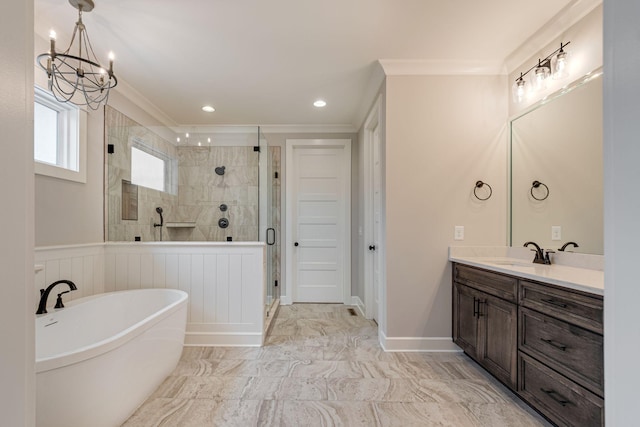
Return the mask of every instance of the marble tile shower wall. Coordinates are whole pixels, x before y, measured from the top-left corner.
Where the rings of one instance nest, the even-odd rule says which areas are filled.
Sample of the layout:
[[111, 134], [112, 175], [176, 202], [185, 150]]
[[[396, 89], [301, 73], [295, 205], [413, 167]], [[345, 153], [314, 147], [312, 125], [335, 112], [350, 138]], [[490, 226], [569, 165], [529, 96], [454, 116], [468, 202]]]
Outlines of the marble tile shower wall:
[[112, 144], [115, 151], [111, 154], [105, 153], [107, 177], [105, 181], [107, 223], [106, 240], [111, 241], [133, 241], [136, 236], [140, 236], [142, 241], [153, 241], [160, 240], [159, 229], [152, 225], [160, 219], [155, 211], [156, 207], [163, 207], [165, 218], [171, 218], [173, 206], [177, 204], [178, 196], [173, 194], [144, 187], [138, 186], [137, 220], [122, 220], [122, 180], [131, 181], [131, 147], [134, 140], [143, 141], [148, 147], [173, 159], [177, 158], [177, 147], [143, 126], [111, 107], [105, 106], [105, 140], [107, 144]]
[[[235, 241], [259, 241], [258, 215], [259, 199], [258, 190], [259, 152], [255, 152], [251, 146], [227, 147], [178, 147], [178, 201], [174, 216], [167, 216], [169, 221], [186, 222], [195, 222], [195, 228], [168, 228], [169, 241], [225, 241], [229, 236]], [[228, 220], [228, 228], [221, 228], [218, 224], [222, 218]], [[224, 167], [224, 174], [220, 175], [215, 172], [216, 168]], [[226, 205], [226, 210], [221, 209], [222, 204]]]
[[[252, 146], [213, 146], [209, 147], [183, 146], [178, 147], [111, 107], [105, 107], [105, 140], [115, 148], [113, 154], [105, 154], [107, 175], [105, 182], [107, 228], [105, 232], [108, 241], [134, 241], [137, 235], [144, 241], [160, 241], [160, 229], [152, 225], [160, 221], [155, 207], [162, 207], [165, 222], [183, 222], [196, 223], [194, 228], [162, 227], [162, 241], [225, 241], [230, 237], [234, 241], [259, 241], [259, 196], [258, 192], [259, 152], [255, 152]], [[131, 181], [131, 147], [134, 141], [142, 141], [151, 149], [177, 161], [177, 180], [174, 194], [138, 186], [137, 209], [137, 219], [123, 219], [123, 181]], [[228, 228], [221, 228], [218, 224], [224, 217], [228, 222]], [[223, 175], [216, 174], [215, 168], [225, 167]], [[279, 147], [274, 158], [281, 159]], [[228, 208], [224, 211], [220, 208], [223, 203]], [[279, 197], [279, 186], [275, 197]]]

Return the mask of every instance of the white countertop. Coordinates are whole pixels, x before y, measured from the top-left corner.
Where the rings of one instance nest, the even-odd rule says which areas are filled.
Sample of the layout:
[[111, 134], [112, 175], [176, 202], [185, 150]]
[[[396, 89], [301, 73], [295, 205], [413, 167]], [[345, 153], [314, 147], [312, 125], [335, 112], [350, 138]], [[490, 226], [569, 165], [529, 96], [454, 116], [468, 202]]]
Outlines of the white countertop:
[[542, 282], [599, 295], [604, 295], [604, 272], [600, 270], [581, 268], [557, 264], [548, 265], [531, 263], [531, 260], [525, 260], [521, 258], [516, 258], [496, 256], [460, 256], [450, 252], [449, 260], [455, 262], [528, 279]]

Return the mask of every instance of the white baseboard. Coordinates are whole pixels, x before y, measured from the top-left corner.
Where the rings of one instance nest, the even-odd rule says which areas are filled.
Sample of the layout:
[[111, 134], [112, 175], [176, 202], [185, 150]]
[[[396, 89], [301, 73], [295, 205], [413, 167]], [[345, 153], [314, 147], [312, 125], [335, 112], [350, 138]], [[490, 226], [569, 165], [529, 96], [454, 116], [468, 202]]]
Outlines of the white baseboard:
[[281, 295], [280, 298], [280, 305], [292, 305], [292, 298], [286, 295]]
[[379, 337], [380, 343], [384, 351], [391, 352], [461, 352], [462, 350], [455, 344], [453, 342], [451, 337], [388, 337], [381, 331], [379, 331]]
[[359, 296], [352, 296], [351, 299], [351, 305], [356, 306], [358, 309], [361, 315], [366, 318], [366, 309], [365, 305], [362, 301]]
[[259, 333], [240, 333], [218, 332], [186, 332], [184, 346], [214, 346], [261, 347], [263, 344], [263, 335]]

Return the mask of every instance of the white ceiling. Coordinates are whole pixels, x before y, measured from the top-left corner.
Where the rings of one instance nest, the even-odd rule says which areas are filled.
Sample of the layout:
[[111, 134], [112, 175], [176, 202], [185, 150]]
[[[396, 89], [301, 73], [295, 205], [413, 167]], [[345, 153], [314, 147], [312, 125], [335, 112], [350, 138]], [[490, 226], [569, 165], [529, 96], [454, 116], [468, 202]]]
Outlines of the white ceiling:
[[[368, 83], [379, 59], [429, 61], [441, 64], [499, 64], [558, 12], [581, 0], [212, 0], [95, 0], [96, 8], [83, 16], [96, 54], [106, 63], [107, 52], [111, 50], [117, 55], [114, 70], [119, 79], [137, 90], [175, 123], [181, 125], [243, 124], [276, 125], [356, 125]], [[66, 0], [35, 0], [35, 32], [47, 39], [50, 28], [57, 31], [59, 48], [66, 47], [78, 13]], [[311, 104], [318, 98], [326, 100], [328, 105], [321, 110]], [[216, 112], [208, 115], [200, 110], [204, 104], [214, 105]]]

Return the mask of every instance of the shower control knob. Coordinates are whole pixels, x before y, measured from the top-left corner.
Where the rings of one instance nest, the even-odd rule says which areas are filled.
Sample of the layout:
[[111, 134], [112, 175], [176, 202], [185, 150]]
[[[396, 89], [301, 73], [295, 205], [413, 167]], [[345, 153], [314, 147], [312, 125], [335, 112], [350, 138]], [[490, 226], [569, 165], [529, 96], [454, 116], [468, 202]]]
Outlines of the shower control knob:
[[296, 242], [295, 241], [294, 246], [298, 247], [300, 245], [298, 244], [300, 243]]
[[370, 251], [374, 251], [376, 250], [376, 246], [374, 245], [369, 245], [369, 249]]

